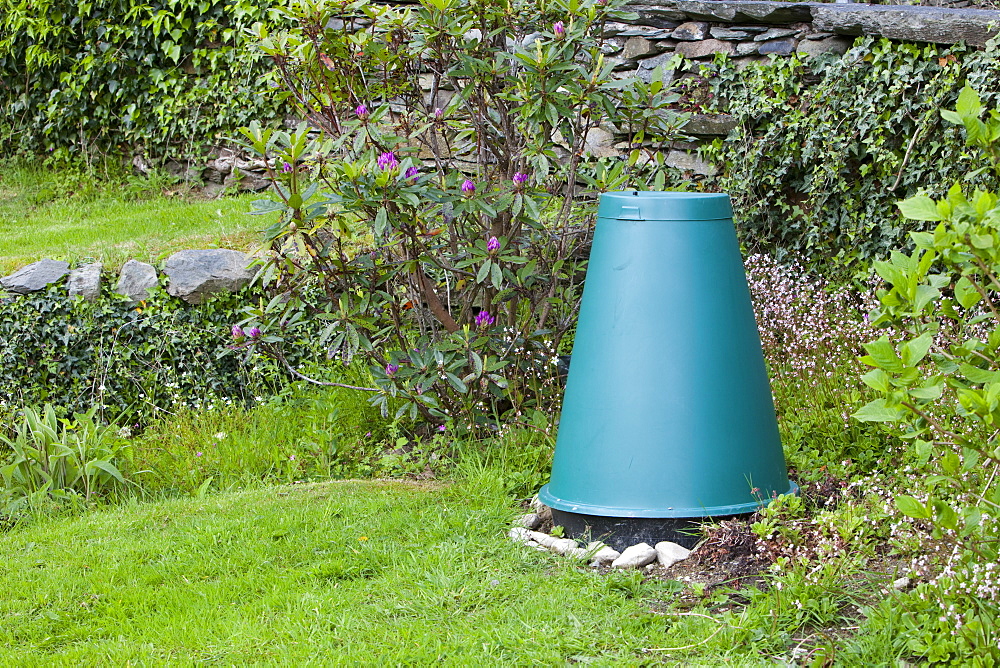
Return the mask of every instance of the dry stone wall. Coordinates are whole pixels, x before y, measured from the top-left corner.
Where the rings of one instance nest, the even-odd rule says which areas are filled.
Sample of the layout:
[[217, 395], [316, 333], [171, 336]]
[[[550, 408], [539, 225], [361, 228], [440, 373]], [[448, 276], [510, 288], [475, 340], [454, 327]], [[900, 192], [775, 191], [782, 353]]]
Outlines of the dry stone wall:
[[[980, 48], [1000, 32], [1000, 11], [938, 7], [754, 1], [736, 2], [721, 0], [639, 0], [628, 5], [640, 18], [630, 23], [613, 23], [606, 25], [606, 57], [616, 64], [616, 77], [636, 77], [649, 82], [656, 67], [669, 65], [678, 54], [689, 60], [708, 62], [718, 54], [726, 54], [735, 68], [774, 57], [812, 57], [824, 54], [844, 55], [858, 35], [879, 36], [899, 41], [951, 44], [962, 42]], [[713, 175], [716, 169], [698, 156], [700, 143], [729, 133], [737, 123], [731, 116], [695, 114], [684, 130], [696, 141], [676, 144], [665, 159], [667, 165], [697, 175]], [[594, 155], [605, 155], [615, 149], [613, 136], [593, 146]], [[672, 71], [664, 72], [665, 80], [676, 75]]]
[[[726, 54], [737, 68], [772, 57], [802, 56], [809, 57], [825, 54], [843, 55], [859, 35], [881, 36], [895, 40], [945, 44], [964, 43], [980, 47], [1000, 32], [1000, 11], [961, 8], [841, 3], [705, 0], [637, 0], [627, 7], [640, 17], [631, 23], [608, 23], [605, 34], [608, 39], [605, 56], [616, 65], [616, 77], [636, 77], [649, 82], [656, 67], [668, 65], [678, 54], [689, 60], [708, 61], [720, 53]], [[694, 174], [712, 175], [715, 168], [699, 157], [697, 148], [703, 141], [728, 134], [737, 122], [729, 116], [695, 114], [684, 130], [696, 141], [676, 144], [666, 157], [666, 165]], [[225, 150], [202, 170], [201, 175], [211, 193], [230, 186], [257, 191], [268, 186], [263, 162], [244, 160]], [[587, 149], [597, 157], [619, 155], [622, 149], [611, 128], [595, 128], [588, 140]], [[435, 106], [444, 106], [448, 99], [437, 99]], [[424, 90], [430, 96], [430, 76]], [[675, 73], [667, 71], [664, 78], [671, 79]], [[438, 95], [449, 95], [449, 91], [438, 91]]]

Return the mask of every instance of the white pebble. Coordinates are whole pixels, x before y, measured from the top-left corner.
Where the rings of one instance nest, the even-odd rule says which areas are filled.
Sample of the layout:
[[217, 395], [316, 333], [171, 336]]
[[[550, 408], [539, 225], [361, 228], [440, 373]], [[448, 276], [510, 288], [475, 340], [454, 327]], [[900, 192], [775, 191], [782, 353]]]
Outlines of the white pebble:
[[691, 551], [675, 543], [667, 541], [663, 541], [656, 544], [655, 549], [658, 561], [663, 567], [668, 568], [680, 561], [687, 559], [690, 555]]

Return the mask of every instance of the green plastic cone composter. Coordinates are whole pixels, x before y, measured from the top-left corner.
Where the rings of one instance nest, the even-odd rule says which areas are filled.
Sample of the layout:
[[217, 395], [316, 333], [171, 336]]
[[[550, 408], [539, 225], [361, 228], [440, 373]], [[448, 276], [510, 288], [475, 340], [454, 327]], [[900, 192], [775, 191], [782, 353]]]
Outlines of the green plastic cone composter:
[[589, 534], [618, 549], [638, 541], [672, 540], [689, 545], [698, 540], [683, 528], [683, 523], [752, 512], [778, 494], [795, 493], [796, 486], [788, 480], [769, 383], [732, 216], [730, 200], [727, 194], [628, 191], [603, 194], [601, 200], [566, 388], [550, 483], [539, 492], [539, 500], [553, 509], [556, 523], [566, 526], [568, 535]]

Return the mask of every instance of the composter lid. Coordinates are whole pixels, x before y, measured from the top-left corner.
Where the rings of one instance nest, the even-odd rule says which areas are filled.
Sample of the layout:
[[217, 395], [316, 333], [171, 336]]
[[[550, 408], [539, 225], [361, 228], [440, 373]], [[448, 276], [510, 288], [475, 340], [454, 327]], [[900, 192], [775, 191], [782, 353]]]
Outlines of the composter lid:
[[723, 220], [732, 218], [732, 208], [728, 194], [720, 193], [667, 192], [651, 191], [632, 191], [607, 192], [601, 195], [598, 213], [599, 218], [618, 220], [680, 221]]

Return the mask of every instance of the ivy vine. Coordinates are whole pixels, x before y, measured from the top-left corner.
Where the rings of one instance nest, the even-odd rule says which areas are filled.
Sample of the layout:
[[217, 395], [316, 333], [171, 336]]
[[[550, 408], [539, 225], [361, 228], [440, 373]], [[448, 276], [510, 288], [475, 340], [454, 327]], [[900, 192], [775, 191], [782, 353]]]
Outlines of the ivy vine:
[[91, 162], [102, 154], [138, 151], [153, 159], [200, 157], [212, 146], [251, 120], [274, 121], [283, 117], [283, 97], [266, 83], [269, 66], [252, 44], [248, 29], [256, 22], [276, 20], [273, 10], [283, 0], [261, 3], [239, 0], [0, 0], [0, 110], [0, 156], [15, 153], [46, 154]]
[[843, 58], [775, 58], [740, 69], [722, 57], [704, 71], [713, 79], [718, 109], [736, 115], [740, 125], [724, 140], [717, 140], [706, 152], [723, 170], [709, 186], [732, 194], [743, 239], [749, 247], [782, 255], [793, 253], [815, 264], [832, 262], [849, 267], [908, 245], [908, 234], [918, 223], [901, 219], [895, 203], [925, 188], [933, 194], [959, 180], [969, 186], [997, 187], [990, 175], [975, 168], [959, 129], [942, 121], [939, 109], [952, 107], [967, 80], [990, 102], [1000, 97], [1000, 52], [995, 42], [980, 52], [963, 46], [917, 45], [862, 37]]

